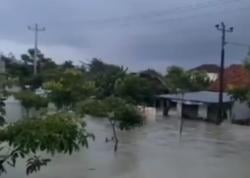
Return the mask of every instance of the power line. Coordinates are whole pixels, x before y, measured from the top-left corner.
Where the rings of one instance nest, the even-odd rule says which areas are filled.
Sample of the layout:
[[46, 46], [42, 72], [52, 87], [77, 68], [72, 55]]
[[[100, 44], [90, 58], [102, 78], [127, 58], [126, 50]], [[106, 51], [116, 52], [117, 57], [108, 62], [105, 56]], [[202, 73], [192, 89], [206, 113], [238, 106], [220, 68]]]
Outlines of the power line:
[[250, 44], [243, 43], [235, 42], [231, 42], [230, 41], [226, 42], [227, 44], [237, 46], [246, 47], [250, 48]]
[[33, 71], [35, 76], [37, 73], [37, 62], [38, 46], [38, 33], [44, 31], [45, 31], [45, 27], [40, 28], [37, 23], [36, 25], [35, 23], [34, 27], [28, 26], [28, 30], [29, 30], [34, 32], [34, 54]]
[[[121, 23], [128, 23], [133, 21], [142, 20], [151, 20], [169, 15], [177, 15], [174, 13], [192, 12], [210, 8], [220, 7], [220, 6], [224, 8], [226, 4], [230, 5], [231, 4], [243, 2], [247, 2], [249, 1], [241, 0], [223, 0], [219, 1], [209, 1], [201, 3], [198, 3], [194, 5], [190, 5], [178, 7], [169, 10], [151, 11], [151, 12], [134, 15], [122, 16], [123, 17], [108, 18], [100, 20], [89, 20], [84, 22], [84, 23], [95, 24], [106, 24]], [[164, 19], [165, 23], [166, 21], [167, 20], [173, 20], [172, 18]]]

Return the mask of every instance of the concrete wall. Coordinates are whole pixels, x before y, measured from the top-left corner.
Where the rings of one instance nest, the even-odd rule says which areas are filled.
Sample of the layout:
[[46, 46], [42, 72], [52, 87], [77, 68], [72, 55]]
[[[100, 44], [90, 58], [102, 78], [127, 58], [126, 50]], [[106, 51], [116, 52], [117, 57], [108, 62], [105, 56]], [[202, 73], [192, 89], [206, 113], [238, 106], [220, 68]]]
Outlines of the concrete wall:
[[198, 112], [198, 117], [204, 120], [206, 120], [208, 115], [207, 113], [209, 112], [207, 110], [208, 108], [206, 104], [201, 104], [203, 105], [199, 105]]
[[186, 105], [184, 104], [182, 108], [182, 115], [184, 118], [191, 119], [197, 119], [198, 117], [198, 106], [196, 105]]
[[234, 102], [232, 109], [232, 120], [245, 120], [250, 119], [250, 109], [247, 103], [245, 102], [239, 103], [241, 102], [235, 101], [237, 102]]

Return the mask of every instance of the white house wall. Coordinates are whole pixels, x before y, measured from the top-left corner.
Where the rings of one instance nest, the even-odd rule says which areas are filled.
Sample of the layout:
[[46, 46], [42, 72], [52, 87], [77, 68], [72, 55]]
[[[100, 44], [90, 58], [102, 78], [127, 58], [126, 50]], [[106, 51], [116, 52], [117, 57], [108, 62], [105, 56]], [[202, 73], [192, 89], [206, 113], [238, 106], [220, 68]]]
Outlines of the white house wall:
[[210, 81], [214, 81], [218, 79], [218, 74], [216, 73], [207, 73], [208, 77], [209, 77]]
[[247, 103], [245, 102], [241, 103], [237, 101], [235, 102], [234, 103], [232, 109], [232, 119], [235, 120], [241, 120], [250, 119], [250, 109]]

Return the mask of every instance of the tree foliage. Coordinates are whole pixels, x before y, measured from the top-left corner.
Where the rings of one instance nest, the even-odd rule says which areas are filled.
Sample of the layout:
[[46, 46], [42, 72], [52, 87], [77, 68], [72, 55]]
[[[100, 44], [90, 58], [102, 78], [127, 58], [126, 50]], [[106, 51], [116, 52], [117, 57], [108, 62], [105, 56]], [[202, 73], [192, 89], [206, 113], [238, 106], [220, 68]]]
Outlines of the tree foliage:
[[116, 127], [120, 128], [122, 130], [128, 130], [142, 125], [143, 123], [143, 118], [141, 114], [135, 106], [126, 102], [126, 101], [120, 98], [114, 97], [109, 97], [104, 100], [93, 99], [93, 98], [87, 101], [85, 101], [79, 104], [79, 108], [82, 115], [87, 114], [98, 117], [102, 117], [108, 119], [109, 123], [110, 122], [113, 133], [113, 136], [111, 140], [115, 141], [114, 142], [114, 151], [117, 151], [118, 147], [118, 141], [119, 143], [118, 137], [116, 131]]
[[[234, 100], [237, 100], [241, 102], [246, 102], [250, 107], [250, 86], [246, 86], [243, 88], [239, 88], [239, 87], [231, 89], [229, 92]], [[250, 70], [250, 47], [248, 51], [248, 52], [244, 60], [244, 66], [249, 72]]]
[[29, 90], [24, 90], [17, 93], [15, 93], [15, 98], [16, 98], [21, 101], [22, 106], [26, 109], [27, 113], [27, 117], [29, 117], [29, 112], [31, 108], [38, 110], [42, 108], [46, 108], [48, 105], [48, 101], [46, 97], [44, 97], [40, 96]]
[[122, 79], [117, 80], [115, 86], [115, 94], [120, 97], [125, 99], [130, 102], [138, 104], [142, 104], [144, 105], [152, 102], [155, 93], [154, 88], [149, 81], [144, 78], [140, 77], [136, 75], [128, 75]]
[[73, 69], [73, 70], [69, 69], [69, 70], [64, 71], [56, 78], [44, 84], [45, 89], [48, 91], [48, 97], [57, 107], [59, 109], [71, 108], [72, 109], [75, 104], [80, 101], [87, 98], [95, 93], [95, 86], [93, 82], [86, 80], [86, 79], [83, 73], [79, 71]]
[[97, 89], [97, 97], [99, 98], [103, 98], [108, 97], [114, 94], [115, 92], [115, 85], [116, 81], [125, 77], [126, 75], [126, 69], [125, 69], [122, 67], [117, 66], [109, 64], [107, 64], [103, 62], [99, 59], [93, 59], [90, 65], [89, 66], [89, 73], [90, 79], [94, 81]]
[[189, 77], [185, 71], [180, 67], [176, 66], [172, 66], [167, 69], [166, 82], [168, 87], [171, 92], [174, 92], [178, 90], [179, 89], [183, 90], [189, 88]]
[[92, 134], [88, 133], [85, 128], [86, 125], [85, 122], [79, 119], [72, 115], [63, 113], [55, 113], [57, 114], [48, 115], [43, 118], [36, 118], [21, 120], [15, 123], [9, 125], [5, 127], [0, 130], [0, 143], [7, 143], [6, 146], [1, 148], [3, 152], [5, 148], [13, 150], [9, 153], [7, 150], [6, 154], [0, 157], [0, 174], [6, 172], [5, 166], [7, 165], [15, 168], [16, 162], [19, 158], [27, 158], [27, 174], [38, 171], [40, 167], [45, 165], [51, 160], [47, 158], [43, 159], [39, 156], [37, 156], [37, 152], [45, 152], [52, 155], [56, 153], [72, 154], [75, 151], [79, 151], [80, 147], [88, 147], [88, 138], [94, 138]]
[[246, 101], [250, 106], [250, 90], [246, 88], [236, 88], [230, 91], [229, 92], [234, 100], [237, 100], [241, 102], [245, 102]]
[[165, 76], [166, 84], [170, 91], [172, 92], [176, 92], [177, 90], [188, 91], [194, 91], [205, 90], [210, 86], [211, 82], [209, 79], [208, 75], [204, 72], [194, 71], [186, 71], [180, 67], [176, 66], [170, 66], [167, 71], [167, 75]]
[[190, 89], [193, 91], [198, 91], [203, 90], [209, 88], [209, 87], [211, 84], [211, 82], [206, 72], [194, 71], [190, 72], [189, 71], [190, 80], [189, 78], [190, 82]]

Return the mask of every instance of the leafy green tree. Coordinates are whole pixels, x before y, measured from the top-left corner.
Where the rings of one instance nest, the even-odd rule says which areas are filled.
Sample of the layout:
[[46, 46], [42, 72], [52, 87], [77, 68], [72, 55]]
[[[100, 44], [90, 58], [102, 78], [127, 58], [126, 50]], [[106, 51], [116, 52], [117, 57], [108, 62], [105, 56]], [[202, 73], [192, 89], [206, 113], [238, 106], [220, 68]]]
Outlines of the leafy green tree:
[[[234, 100], [237, 100], [241, 102], [246, 102], [250, 107], [250, 86], [242, 88], [237, 87], [229, 91], [229, 92]], [[248, 51], [248, 52], [244, 60], [244, 66], [246, 70], [250, 72], [250, 47]]]
[[34, 76], [33, 73], [34, 52], [34, 49], [29, 49], [28, 52], [28, 54], [25, 54], [21, 55], [21, 58], [24, 62], [24, 66], [25, 64], [26, 68], [29, 68], [29, 75], [23, 76], [21, 82], [23, 86], [28, 85], [29, 85], [32, 90], [36, 89], [42, 86], [42, 84], [46, 81], [48, 74], [49, 73], [59, 69], [58, 68], [58, 67], [52, 59], [50, 58], [45, 57], [44, 54], [41, 53], [41, 51], [38, 51], [37, 60], [37, 66], [38, 74]]
[[153, 89], [154, 93], [157, 94], [168, 93], [168, 88], [165, 81], [163, 76], [159, 73], [153, 69], [146, 69], [148, 70], [141, 71], [139, 74], [139, 76], [147, 80]]
[[21, 120], [15, 123], [11, 124], [6, 127], [0, 129], [0, 142], [4, 144], [0, 148], [1, 152], [0, 163], [0, 175], [7, 172], [6, 166], [15, 167], [16, 163], [19, 159], [27, 159], [26, 170], [27, 175], [40, 170], [41, 166], [45, 166], [52, 160], [49, 158], [43, 158], [37, 154], [45, 151], [48, 155], [49, 154], [53, 155], [57, 153], [72, 154], [73, 152], [78, 151], [82, 147], [88, 147], [88, 138], [94, 138], [93, 134], [88, 133], [85, 128], [86, 125], [85, 122], [72, 115], [64, 113], [55, 113], [57, 114], [47, 115], [42, 118], [36, 118]]
[[30, 110], [33, 108], [37, 110], [41, 109], [42, 108], [47, 108], [48, 104], [48, 102], [47, 98], [40, 96], [31, 91], [27, 90], [24, 90], [17, 93], [15, 93], [15, 97], [19, 100], [20, 100], [22, 105], [25, 109], [27, 114], [26, 117], [30, 117]]
[[65, 69], [72, 69], [76, 66], [74, 66], [72, 61], [71, 60], [67, 60], [69, 61], [65, 61], [62, 65], [62, 68]]
[[[106, 118], [109, 122], [111, 126], [113, 134], [113, 137], [109, 140], [114, 141], [114, 151], [116, 152], [118, 148], [119, 139], [118, 138], [116, 129], [117, 127], [121, 129], [122, 130], [128, 130], [142, 125], [143, 123], [143, 118], [141, 114], [135, 106], [126, 102], [126, 101], [120, 98], [113, 97], [109, 97], [104, 100], [100, 100], [92, 98], [83, 102], [79, 103], [79, 111], [80, 111], [82, 115], [87, 114], [98, 117]], [[109, 141], [108, 139], [105, 141]]]
[[176, 92], [178, 89], [183, 90], [188, 90], [186, 89], [190, 88], [190, 77], [185, 71], [185, 70], [180, 67], [176, 66], [172, 66], [167, 69], [167, 75], [165, 77], [167, 86], [171, 92]]
[[10, 80], [9, 80], [7, 75], [5, 74], [0, 74], [0, 126], [3, 126], [4, 125], [6, 121], [5, 120], [5, 113], [6, 115], [5, 106], [5, 102], [4, 102], [8, 93], [7, 94], [6, 87], [11, 85], [12, 81], [11, 83]]
[[5, 120], [5, 112], [6, 114], [5, 109], [5, 102], [4, 104], [5, 97], [1, 95], [0, 96], [0, 126], [3, 126], [4, 125], [6, 121]]
[[128, 75], [122, 79], [120, 79], [116, 81], [115, 90], [115, 94], [120, 97], [125, 99], [130, 102], [132, 102], [136, 104], [141, 104], [143, 105], [151, 103], [153, 99], [155, 92], [154, 94], [154, 89], [152, 85], [150, 85], [150, 82], [144, 78], [140, 77], [136, 75]]
[[94, 58], [89, 65], [89, 73], [94, 77], [98, 77], [100, 73], [101, 74], [110, 73], [110, 72], [117, 71], [119, 72], [120, 71], [120, 67], [115, 65], [111, 64], [104, 63], [101, 59]]
[[95, 86], [93, 82], [87, 80], [83, 73], [77, 70], [73, 69], [69, 69], [65, 71], [64, 71], [58, 76], [51, 81], [48, 82], [44, 84], [45, 89], [48, 91], [48, 97], [57, 107], [59, 109], [69, 110], [74, 108], [75, 104], [82, 100], [86, 99], [86, 98], [95, 94]]
[[237, 100], [241, 102], [247, 102], [249, 105], [250, 107], [250, 90], [247, 88], [236, 88], [234, 89], [229, 91], [229, 93], [233, 96], [231, 97], [235, 100]]
[[53, 73], [59, 69], [58, 65], [50, 58], [46, 57], [39, 51], [37, 58], [37, 66], [38, 74], [34, 76], [33, 73], [33, 69], [34, 49], [29, 49], [27, 53], [28, 54], [22, 54], [21, 56], [21, 60], [16, 60], [14, 56], [1, 56], [1, 61], [2, 59], [5, 63], [6, 67], [6, 71], [10, 77], [19, 79], [19, 85], [23, 88], [28, 85], [33, 90], [38, 88], [41, 87], [44, 82], [46, 82], [50, 73]]
[[211, 84], [211, 82], [206, 72], [194, 71], [193, 72], [189, 72], [190, 78], [190, 90], [195, 91], [205, 90], [208, 89]]
[[19, 79], [18, 80], [18, 84], [22, 87], [24, 87], [25, 83], [25, 79], [31, 76], [32, 74], [33, 69], [32, 66], [26, 64], [21, 61], [17, 61], [14, 57], [15, 56], [9, 56], [11, 57], [5, 56], [1, 56], [1, 60], [3, 60], [5, 62], [6, 72], [8, 75], [8, 77], [15, 78]]
[[89, 66], [89, 75], [90, 79], [94, 81], [97, 89], [97, 97], [99, 98], [103, 98], [111, 96], [115, 93], [115, 84], [118, 79], [121, 79], [126, 76], [126, 72], [127, 70], [122, 67], [117, 66], [109, 64], [107, 64], [98, 59], [93, 59], [90, 65]]
[[208, 76], [205, 72], [193, 71], [186, 71], [180, 67], [176, 66], [171, 66], [173, 67], [169, 67], [167, 71], [167, 75], [165, 77], [167, 86], [171, 92], [176, 92], [177, 90], [186, 91], [193, 91], [206, 90], [210, 86], [211, 82]]

